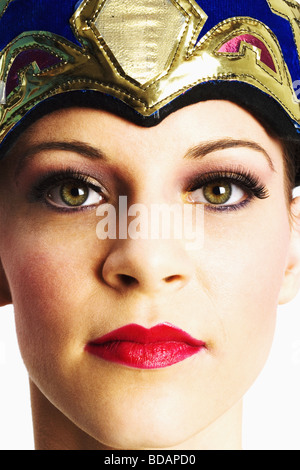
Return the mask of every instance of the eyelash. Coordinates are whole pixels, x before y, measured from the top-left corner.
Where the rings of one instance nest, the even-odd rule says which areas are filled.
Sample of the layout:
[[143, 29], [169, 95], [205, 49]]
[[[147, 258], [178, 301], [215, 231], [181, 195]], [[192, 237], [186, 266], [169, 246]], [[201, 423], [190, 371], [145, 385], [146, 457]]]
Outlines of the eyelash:
[[[242, 201], [236, 204], [224, 205], [214, 205], [208, 202], [205, 205], [207, 210], [218, 212], [237, 210], [245, 206], [255, 197], [259, 199], [266, 199], [269, 195], [267, 188], [260, 182], [258, 178], [249, 171], [245, 171], [239, 168], [228, 171], [218, 171], [206, 173], [196, 177], [188, 187], [185, 192], [190, 193], [202, 188], [206, 185], [221, 181], [236, 185], [247, 193], [248, 197]], [[60, 207], [52, 205], [47, 199], [47, 192], [61, 183], [74, 182], [81, 182], [85, 184], [91, 189], [100, 194], [105, 198], [104, 189], [100, 184], [98, 185], [93, 184], [90, 177], [81, 173], [74, 172], [72, 169], [67, 169], [60, 172], [50, 172], [44, 176], [42, 180], [35, 185], [30, 194], [30, 201], [42, 201], [53, 209], [63, 212], [71, 212], [89, 209], [94, 206], [79, 206], [76, 208]]]
[[89, 188], [100, 194], [105, 198], [104, 189], [100, 184], [98, 185], [93, 184], [90, 177], [81, 173], [77, 173], [70, 169], [66, 169], [61, 172], [50, 172], [44, 175], [43, 179], [34, 186], [30, 194], [30, 200], [34, 202], [38, 201], [42, 201], [48, 206], [55, 210], [62, 212], [73, 212], [83, 210], [87, 210], [93, 206], [79, 206], [75, 208], [63, 207], [56, 206], [47, 201], [47, 192], [54, 188], [58, 185], [63, 183], [65, 184], [69, 182], [82, 183], [86, 185]]
[[235, 184], [248, 194], [248, 198], [236, 204], [226, 205], [214, 205], [209, 203], [205, 204], [207, 210], [218, 212], [237, 210], [245, 206], [255, 197], [259, 199], [265, 199], [269, 197], [269, 193], [266, 187], [260, 182], [258, 178], [250, 172], [239, 168], [228, 171], [222, 171], [210, 172], [196, 177], [187, 189], [187, 192], [192, 192], [202, 188], [206, 185], [211, 183], [218, 182], [221, 180], [230, 184]]

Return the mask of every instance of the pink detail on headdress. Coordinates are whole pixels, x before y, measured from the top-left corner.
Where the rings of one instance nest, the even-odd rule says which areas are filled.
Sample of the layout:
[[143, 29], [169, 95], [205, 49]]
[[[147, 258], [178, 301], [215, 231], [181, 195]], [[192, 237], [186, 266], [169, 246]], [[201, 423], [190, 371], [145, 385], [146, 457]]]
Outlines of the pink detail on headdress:
[[265, 45], [262, 41], [255, 37], [249, 34], [243, 34], [245, 35], [240, 35], [230, 40], [221, 46], [218, 52], [233, 53], [239, 53], [240, 47], [242, 41], [252, 45], [260, 49], [261, 51], [261, 55], [260, 60], [275, 72], [276, 70], [273, 60], [270, 53]]
[[42, 70], [49, 67], [55, 65], [60, 62], [60, 59], [48, 52], [43, 50], [34, 49], [21, 52], [15, 59], [10, 69], [7, 80], [6, 85], [6, 97], [17, 87], [19, 83], [18, 72], [25, 67], [35, 62], [37, 63], [38, 67]]

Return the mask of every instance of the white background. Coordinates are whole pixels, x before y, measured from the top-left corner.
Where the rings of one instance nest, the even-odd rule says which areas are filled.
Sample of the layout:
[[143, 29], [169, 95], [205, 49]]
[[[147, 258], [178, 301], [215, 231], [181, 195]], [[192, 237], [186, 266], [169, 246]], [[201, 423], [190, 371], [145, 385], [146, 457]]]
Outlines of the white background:
[[[246, 394], [244, 409], [244, 449], [271, 449], [300, 450], [300, 302], [300, 294], [287, 306], [279, 307], [277, 329], [271, 354], [264, 370], [250, 391]], [[9, 306], [0, 309], [0, 438], [0, 450], [29, 450], [34, 448], [27, 374], [19, 353], [15, 332], [13, 309]]]

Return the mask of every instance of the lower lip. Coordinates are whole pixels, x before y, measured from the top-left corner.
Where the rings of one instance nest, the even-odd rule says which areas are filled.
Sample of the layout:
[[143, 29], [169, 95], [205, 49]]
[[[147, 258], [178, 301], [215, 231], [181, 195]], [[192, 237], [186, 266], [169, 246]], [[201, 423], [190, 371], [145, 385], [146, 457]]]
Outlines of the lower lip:
[[166, 367], [182, 361], [192, 356], [201, 350], [203, 347], [194, 347], [185, 343], [169, 342], [154, 343], [148, 344], [137, 343], [126, 341], [116, 341], [98, 345], [96, 344], [91, 344], [87, 345], [86, 350], [91, 353], [105, 360], [137, 368], [146, 369], [153, 369]]
[[92, 342], [85, 347], [86, 351], [100, 358], [110, 362], [116, 363], [135, 368], [144, 369], [157, 369], [167, 367], [182, 361], [196, 354], [200, 351], [205, 348], [205, 344], [199, 341], [197, 345], [192, 345], [182, 341], [159, 341], [146, 343], [142, 343], [126, 340], [113, 340], [98, 344]]

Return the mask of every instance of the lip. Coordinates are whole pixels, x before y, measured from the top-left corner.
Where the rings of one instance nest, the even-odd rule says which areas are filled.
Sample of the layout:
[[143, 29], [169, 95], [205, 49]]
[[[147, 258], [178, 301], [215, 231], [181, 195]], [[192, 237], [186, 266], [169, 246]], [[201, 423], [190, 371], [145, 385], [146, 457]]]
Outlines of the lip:
[[115, 330], [107, 334], [88, 343], [85, 347], [86, 351], [107, 361], [135, 368], [146, 369], [155, 369], [167, 367], [184, 360], [194, 355], [206, 347], [204, 342], [194, 338], [184, 331], [168, 323], [161, 323], [149, 329], [136, 324], [130, 324]]

